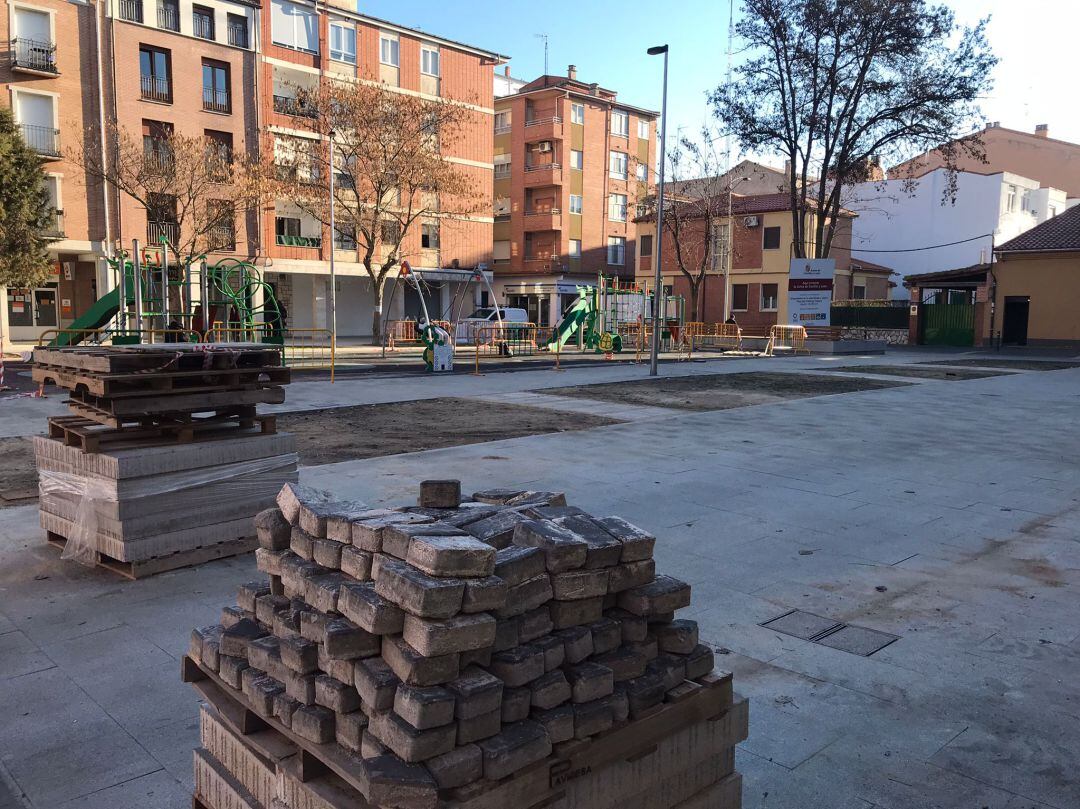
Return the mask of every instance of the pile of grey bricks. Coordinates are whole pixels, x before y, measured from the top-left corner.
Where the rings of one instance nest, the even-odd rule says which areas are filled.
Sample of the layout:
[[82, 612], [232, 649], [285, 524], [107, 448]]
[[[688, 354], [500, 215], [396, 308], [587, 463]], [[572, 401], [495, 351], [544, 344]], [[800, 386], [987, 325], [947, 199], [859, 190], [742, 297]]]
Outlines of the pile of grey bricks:
[[190, 657], [249, 708], [303, 741], [361, 769], [365, 800], [376, 806], [435, 806], [436, 796], [461, 800], [570, 746], [650, 716], [666, 702], [711, 677], [714, 654], [699, 641], [696, 623], [675, 616], [690, 603], [690, 585], [655, 572], [653, 535], [618, 517], [594, 517], [566, 503], [564, 494], [503, 489], [477, 492], [463, 501], [459, 481], [423, 481], [415, 508], [375, 509], [290, 483], [280, 490], [276, 506], [256, 516], [258, 569], [267, 577], [241, 586], [236, 605], [224, 608], [221, 624], [193, 630]]

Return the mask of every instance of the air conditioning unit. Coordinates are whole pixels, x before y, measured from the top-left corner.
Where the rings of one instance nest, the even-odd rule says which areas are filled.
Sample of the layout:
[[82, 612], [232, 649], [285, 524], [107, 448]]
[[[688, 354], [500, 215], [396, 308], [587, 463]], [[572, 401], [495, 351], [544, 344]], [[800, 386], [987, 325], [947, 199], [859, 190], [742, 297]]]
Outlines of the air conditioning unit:
[[538, 144], [537, 151], [541, 153], [547, 153], [552, 151], [552, 143], [549, 141], [545, 141]]
[[744, 226], [747, 228], [754, 228], [759, 226], [760, 221], [758, 216], [748, 216], [744, 218]]

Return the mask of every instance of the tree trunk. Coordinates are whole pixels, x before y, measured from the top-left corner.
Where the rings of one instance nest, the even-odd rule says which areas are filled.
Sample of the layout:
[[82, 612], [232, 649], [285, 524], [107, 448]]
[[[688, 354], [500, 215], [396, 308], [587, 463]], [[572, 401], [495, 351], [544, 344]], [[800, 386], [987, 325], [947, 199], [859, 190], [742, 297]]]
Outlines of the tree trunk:
[[698, 304], [699, 290], [701, 278], [689, 279], [689, 287], [690, 305], [687, 310], [690, 314], [690, 320], [696, 320], [698, 316]]
[[378, 346], [382, 344], [382, 307], [384, 287], [384, 280], [373, 280], [373, 295], [372, 332], [371, 345]]

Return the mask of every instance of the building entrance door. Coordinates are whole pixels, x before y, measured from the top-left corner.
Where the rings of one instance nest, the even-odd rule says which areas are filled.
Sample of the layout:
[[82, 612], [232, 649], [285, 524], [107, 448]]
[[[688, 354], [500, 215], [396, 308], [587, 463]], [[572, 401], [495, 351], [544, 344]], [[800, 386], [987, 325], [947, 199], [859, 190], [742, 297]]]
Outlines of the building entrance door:
[[921, 343], [927, 345], [970, 346], [974, 345], [974, 305], [969, 303], [922, 303], [920, 321], [922, 325]]
[[1030, 301], [1029, 296], [1006, 296], [1003, 316], [1002, 343], [1008, 345], [1027, 345], [1027, 338]]

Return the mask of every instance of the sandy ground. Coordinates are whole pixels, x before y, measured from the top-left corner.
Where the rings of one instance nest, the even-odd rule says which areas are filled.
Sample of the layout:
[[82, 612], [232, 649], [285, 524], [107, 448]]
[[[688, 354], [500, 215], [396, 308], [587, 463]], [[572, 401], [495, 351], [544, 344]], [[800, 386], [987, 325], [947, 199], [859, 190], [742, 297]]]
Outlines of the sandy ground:
[[574, 386], [548, 390], [553, 394], [622, 403], [696, 411], [721, 410], [795, 399], [892, 387], [904, 384], [878, 380], [841, 378], [808, 374], [764, 373], [751, 372], [709, 375], [677, 378], [659, 378], [636, 381]]
[[9, 506], [22, 505], [36, 501], [37, 497], [37, 473], [34, 457], [32, 439], [24, 437], [0, 439], [0, 508]]
[[1007, 372], [998, 370], [970, 370], [954, 368], [943, 368], [907, 365], [902, 367], [890, 365], [861, 365], [831, 368], [831, 371], [856, 373], [885, 375], [945, 381], [960, 381], [986, 378], [1007, 375]]
[[932, 365], [943, 365], [1039, 371], [1065, 370], [1080, 367], [1080, 362], [1045, 360], [1033, 360], [1002, 358], [961, 358], [954, 360], [937, 360], [923, 364]]

